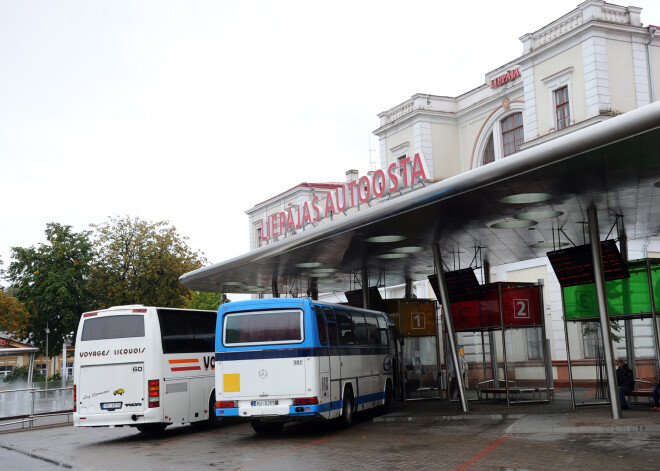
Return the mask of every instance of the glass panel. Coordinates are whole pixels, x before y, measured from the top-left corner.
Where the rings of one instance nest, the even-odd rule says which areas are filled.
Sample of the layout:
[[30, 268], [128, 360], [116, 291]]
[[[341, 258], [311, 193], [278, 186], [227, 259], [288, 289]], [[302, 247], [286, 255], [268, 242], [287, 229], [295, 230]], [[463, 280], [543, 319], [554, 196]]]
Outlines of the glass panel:
[[406, 398], [435, 397], [439, 396], [438, 379], [438, 373], [436, 351], [436, 344], [434, 335], [433, 336], [406, 337], [404, 341], [403, 350], [403, 355], [405, 387]]
[[158, 316], [161, 332], [163, 353], [182, 353], [215, 352], [215, 337], [217, 313], [213, 312], [158, 309]]
[[236, 313], [228, 314], [225, 318], [225, 344], [264, 344], [299, 343], [303, 341], [302, 310], [283, 310], [281, 311], [268, 311], [244, 313]]
[[145, 337], [144, 316], [140, 315], [118, 315], [116, 316], [89, 318], [84, 321], [81, 341], [88, 341], [110, 339], [124, 338]]
[[486, 164], [494, 162], [495, 158], [494, 143], [494, 139], [492, 133], [491, 134], [485, 148], [482, 160], [482, 165], [486, 165]]
[[342, 309], [337, 309], [335, 312], [336, 317], [338, 326], [339, 340], [340, 345], [354, 345], [354, 338], [352, 321], [350, 316], [348, 312]]
[[524, 141], [522, 117], [522, 113], [517, 113], [510, 116], [501, 121], [503, 144], [503, 155], [506, 156], [516, 153]]
[[328, 344], [328, 339], [326, 327], [325, 317], [324, 317], [322, 308], [318, 306], [315, 306], [315, 312], [318, 332], [320, 344], [324, 346]]
[[367, 328], [364, 316], [362, 313], [356, 312], [352, 312], [351, 317], [354, 327], [354, 339], [356, 345], [368, 345], [369, 341], [368, 340]]

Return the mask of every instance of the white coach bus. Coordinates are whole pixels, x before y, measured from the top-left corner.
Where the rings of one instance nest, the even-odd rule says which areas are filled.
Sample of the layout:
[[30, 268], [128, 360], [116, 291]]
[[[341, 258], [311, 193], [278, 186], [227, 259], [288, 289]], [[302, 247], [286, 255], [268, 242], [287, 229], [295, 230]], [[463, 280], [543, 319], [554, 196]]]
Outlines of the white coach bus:
[[220, 419], [214, 413], [214, 374], [215, 362], [214, 355], [216, 312], [130, 305], [83, 313], [77, 332], [74, 367], [74, 426], [133, 426], [142, 432], [157, 432], [172, 424], [199, 424], [216, 425]]
[[394, 402], [396, 358], [396, 343], [391, 336], [395, 331], [393, 322], [385, 313], [295, 298], [276, 298], [231, 302], [219, 307], [216, 336], [216, 412], [219, 417], [233, 417], [251, 421], [253, 429], [259, 433], [280, 432], [287, 421], [310, 419], [337, 419], [347, 426], [351, 424], [354, 412], [381, 406], [388, 407]]

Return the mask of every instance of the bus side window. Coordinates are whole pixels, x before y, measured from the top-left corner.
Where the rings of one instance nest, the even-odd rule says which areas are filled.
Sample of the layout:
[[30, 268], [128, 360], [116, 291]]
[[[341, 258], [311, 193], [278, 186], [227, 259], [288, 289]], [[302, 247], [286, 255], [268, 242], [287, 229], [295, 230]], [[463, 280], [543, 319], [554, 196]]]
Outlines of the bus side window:
[[327, 326], [330, 346], [336, 346], [339, 344], [338, 339], [338, 333], [337, 324], [335, 320], [335, 316], [333, 311], [331, 307], [324, 306], [323, 308], [327, 322]]
[[348, 312], [342, 309], [337, 309], [335, 313], [337, 319], [338, 329], [339, 329], [340, 345], [354, 345], [353, 325], [351, 318]]
[[320, 343], [325, 346], [328, 345], [328, 339], [326, 327], [326, 323], [323, 311], [320, 306], [315, 306], [315, 310], [317, 325], [318, 332]]
[[368, 341], [369, 345], [372, 346], [383, 345], [381, 341], [377, 319], [373, 314], [365, 314], [366, 325], [367, 329]]
[[387, 323], [386, 319], [381, 316], [377, 316], [378, 326], [379, 331], [380, 335], [380, 344], [383, 345], [389, 345], [389, 343]]
[[355, 344], [358, 345], [365, 346], [369, 344], [367, 328], [364, 316], [361, 312], [352, 312], [351, 316], [354, 326]]

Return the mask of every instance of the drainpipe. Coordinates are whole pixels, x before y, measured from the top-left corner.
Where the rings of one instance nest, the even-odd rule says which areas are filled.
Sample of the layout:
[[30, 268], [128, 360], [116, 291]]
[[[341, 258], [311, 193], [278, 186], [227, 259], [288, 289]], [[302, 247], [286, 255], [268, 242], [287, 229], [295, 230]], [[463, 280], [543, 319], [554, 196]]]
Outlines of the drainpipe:
[[648, 258], [648, 246], [650, 243], [650, 237], [647, 237], [647, 239], [645, 243], [643, 245], [643, 258]]
[[655, 100], [652, 63], [651, 54], [651, 44], [654, 39], [655, 33], [658, 27], [651, 25], [649, 27], [650, 38], [647, 44], [647, 58], [649, 78], [650, 92], [650, 101], [654, 102]]

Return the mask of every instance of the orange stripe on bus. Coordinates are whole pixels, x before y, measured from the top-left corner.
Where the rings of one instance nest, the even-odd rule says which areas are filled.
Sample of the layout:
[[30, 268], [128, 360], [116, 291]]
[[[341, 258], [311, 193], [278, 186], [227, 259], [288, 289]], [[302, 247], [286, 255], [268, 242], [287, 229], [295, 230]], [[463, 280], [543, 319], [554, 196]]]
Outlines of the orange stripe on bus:
[[186, 363], [190, 363], [195, 362], [193, 363], [197, 363], [200, 361], [196, 358], [192, 359], [172, 359], [167, 361], [171, 364]]

